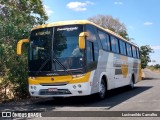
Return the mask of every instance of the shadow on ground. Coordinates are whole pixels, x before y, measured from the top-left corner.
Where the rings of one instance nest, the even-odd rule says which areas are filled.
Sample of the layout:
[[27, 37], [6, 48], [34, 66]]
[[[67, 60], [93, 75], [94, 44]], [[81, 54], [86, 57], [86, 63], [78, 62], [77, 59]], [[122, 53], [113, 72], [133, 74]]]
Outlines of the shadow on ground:
[[144, 80], [160, 80], [160, 78], [148, 77], [144, 78], [142, 79]]
[[135, 96], [142, 93], [143, 92], [151, 88], [152, 87], [145, 86], [143, 87], [135, 87], [134, 89], [130, 90], [129, 91], [128, 87], [124, 87], [108, 91], [107, 97], [103, 100], [97, 99], [99, 98], [95, 95], [82, 97], [76, 97], [64, 98], [57, 100], [47, 100], [49, 101], [36, 102], [35, 104], [39, 106], [44, 105], [49, 106], [66, 107], [64, 106], [81, 107], [105, 107], [110, 108], [115, 106]]
[[103, 100], [99, 100], [97, 96], [96, 95], [81, 97], [72, 97], [59, 99], [55, 100], [52, 98], [43, 98], [27, 101], [16, 102], [12, 102], [0, 105], [0, 111], [49, 111], [56, 110], [57, 107], [104, 107], [107, 109], [109, 109], [139, 94], [140, 94], [149, 89], [153, 87], [149, 86], [144, 86], [140, 87], [138, 86], [131, 90], [128, 89], [128, 87], [124, 87], [108, 91], [107, 97]]

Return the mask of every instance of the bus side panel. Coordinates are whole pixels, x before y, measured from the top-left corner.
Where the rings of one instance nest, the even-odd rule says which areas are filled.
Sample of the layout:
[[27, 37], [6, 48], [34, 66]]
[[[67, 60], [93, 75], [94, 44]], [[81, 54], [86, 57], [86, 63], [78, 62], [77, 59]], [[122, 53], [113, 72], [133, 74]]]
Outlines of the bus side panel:
[[133, 74], [134, 76], [135, 83], [138, 82], [139, 76], [140, 66], [139, 68], [140, 60], [138, 59], [132, 58], [128, 58], [128, 64], [129, 72], [128, 70], [129, 78], [127, 80], [128, 84], [126, 85], [129, 85], [131, 81], [132, 77]]
[[139, 59], [135, 59], [137, 60], [134, 60], [134, 66], [133, 66], [135, 78], [135, 83], [136, 83], [141, 80], [141, 63]]
[[111, 89], [114, 88], [114, 81], [110, 78], [112, 78], [111, 75], [111, 71], [110, 73], [113, 63], [113, 54], [108, 52], [103, 52], [105, 51], [101, 50], [100, 49], [99, 54], [100, 52], [97, 66], [97, 70], [96, 68], [92, 83], [93, 84], [91, 90], [91, 94], [99, 92], [99, 85], [101, 81], [102, 76], [104, 76], [104, 74], [107, 80], [106, 83], [107, 81], [107, 89]]

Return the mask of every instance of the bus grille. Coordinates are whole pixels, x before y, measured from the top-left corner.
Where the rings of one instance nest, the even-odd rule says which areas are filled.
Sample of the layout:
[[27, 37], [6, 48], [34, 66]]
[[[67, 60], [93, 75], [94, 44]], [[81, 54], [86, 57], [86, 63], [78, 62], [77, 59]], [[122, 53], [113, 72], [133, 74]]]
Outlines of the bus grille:
[[71, 94], [71, 92], [67, 89], [59, 89], [56, 91], [48, 91], [48, 89], [42, 89], [39, 91], [39, 95], [60, 95]]
[[39, 85], [46, 86], [63, 86], [68, 84], [68, 82], [61, 82], [59, 83], [42, 83]]

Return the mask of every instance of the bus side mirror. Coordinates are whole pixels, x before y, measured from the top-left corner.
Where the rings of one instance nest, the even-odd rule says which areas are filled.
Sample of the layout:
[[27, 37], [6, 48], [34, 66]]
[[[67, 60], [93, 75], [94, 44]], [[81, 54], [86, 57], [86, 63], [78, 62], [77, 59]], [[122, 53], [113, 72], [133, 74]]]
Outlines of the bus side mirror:
[[88, 32], [81, 32], [79, 35], [79, 48], [81, 49], [85, 49], [85, 37], [90, 35], [89, 34]]
[[22, 44], [24, 43], [28, 43], [30, 41], [27, 39], [24, 39], [20, 40], [17, 44], [17, 55], [21, 55], [22, 53]]

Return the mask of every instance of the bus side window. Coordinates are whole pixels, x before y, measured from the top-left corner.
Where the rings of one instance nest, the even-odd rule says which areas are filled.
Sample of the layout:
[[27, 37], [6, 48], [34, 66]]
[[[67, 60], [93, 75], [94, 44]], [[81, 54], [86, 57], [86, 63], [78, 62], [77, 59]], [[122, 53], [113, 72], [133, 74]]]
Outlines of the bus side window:
[[111, 41], [112, 51], [116, 53], [119, 53], [119, 50], [118, 39], [112, 36], [111, 37]]
[[97, 41], [95, 41], [93, 42], [94, 52], [94, 61], [96, 61], [97, 63], [99, 54], [99, 49]]
[[127, 55], [130, 57], [132, 57], [132, 52], [131, 45], [127, 43], [126, 42], [127, 51]]
[[137, 55], [138, 60], [140, 57], [139, 49], [137, 48], [136, 47]]
[[98, 29], [98, 33], [100, 40], [100, 41], [104, 50], [110, 51], [110, 46], [109, 35], [99, 30]]
[[97, 35], [96, 28], [94, 26], [90, 25], [86, 25], [86, 30], [89, 34], [89, 38], [88, 36], [86, 40], [87, 43], [87, 47], [86, 45], [87, 50], [87, 54], [88, 58], [87, 56], [88, 60], [89, 58], [88, 59], [89, 55], [88, 57], [89, 54], [88, 52], [90, 51], [92, 55], [92, 59], [94, 59], [90, 61], [94, 61], [97, 62], [98, 60], [99, 52], [99, 48], [97, 40]]
[[121, 40], [119, 40], [120, 48], [120, 53], [124, 55], [126, 55], [126, 49], [125, 42]]
[[87, 56], [87, 63], [89, 63], [93, 62], [93, 43], [90, 41], [86, 41], [87, 45], [86, 43], [87, 48], [86, 46], [87, 50], [86, 48]]
[[137, 54], [136, 49], [133, 45], [132, 47], [133, 57], [136, 58], [137, 58]]

